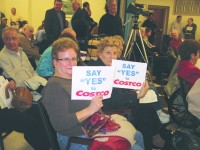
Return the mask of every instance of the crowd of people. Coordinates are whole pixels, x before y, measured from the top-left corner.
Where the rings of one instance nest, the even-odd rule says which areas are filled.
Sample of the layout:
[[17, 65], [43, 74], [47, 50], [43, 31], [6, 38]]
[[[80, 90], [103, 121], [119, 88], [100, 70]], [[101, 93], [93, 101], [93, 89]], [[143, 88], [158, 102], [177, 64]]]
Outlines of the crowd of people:
[[[117, 14], [117, 0], [107, 0], [105, 6], [105, 13], [101, 18], [98, 25], [91, 17], [91, 10], [90, 5], [87, 1], [82, 4], [80, 0], [72, 0], [72, 6], [74, 13], [71, 20], [71, 28], [68, 27], [69, 23], [65, 19], [65, 14], [62, 10], [62, 0], [54, 0], [54, 7], [46, 11], [44, 20], [38, 29], [34, 40], [34, 28], [18, 14], [16, 12], [16, 8], [11, 8], [10, 26], [7, 25], [7, 17], [2, 13], [0, 13], [1, 22], [0, 29], [2, 36], [0, 40], [0, 67], [3, 69], [2, 76], [12, 81], [6, 86], [10, 89], [14, 89], [19, 86], [23, 86], [42, 95], [42, 102], [50, 119], [52, 125], [57, 134], [57, 140], [61, 150], [65, 150], [69, 137], [74, 136], [88, 138], [82, 128], [82, 124], [91, 116], [97, 112], [101, 112], [106, 108], [116, 110], [123, 107], [131, 109], [132, 119], [124, 123], [132, 123], [131, 128], [126, 128], [133, 134], [131, 139], [124, 135], [125, 139], [130, 142], [132, 150], [152, 150], [153, 146], [164, 147], [165, 142], [160, 135], [162, 124], [167, 124], [170, 120], [169, 115], [163, 112], [157, 90], [153, 84], [149, 81], [144, 82], [139, 92], [127, 89], [113, 88], [111, 98], [104, 100], [102, 95], [94, 96], [91, 101], [79, 100], [71, 100], [72, 82], [73, 75], [71, 70], [75, 66], [112, 66], [112, 60], [128, 60], [123, 57], [124, 47], [122, 20]], [[188, 23], [183, 29], [181, 23], [182, 16], [177, 16], [176, 21], [172, 23], [170, 31], [171, 37], [169, 45], [177, 55], [181, 57], [177, 73], [182, 78], [192, 87], [199, 78], [200, 74], [199, 68], [195, 66], [199, 57], [200, 44], [195, 39], [196, 26], [193, 22], [193, 18], [188, 18]], [[50, 149], [50, 144], [46, 137], [39, 115], [34, 105], [27, 112], [20, 112], [14, 108], [0, 107], [0, 117], [2, 121], [0, 125], [0, 129], [4, 131], [13, 130], [24, 133], [25, 140], [36, 150], [46, 150]], [[163, 72], [169, 74], [172, 67], [169, 65], [171, 61], [169, 55], [160, 53], [159, 48], [154, 45], [155, 36], [157, 27], [156, 23], [153, 19], [153, 13], [150, 13], [147, 20], [145, 20], [140, 29], [142, 40], [137, 35], [136, 39], [138, 44], [131, 56], [130, 61], [146, 62], [144, 53], [139, 50], [145, 47], [148, 61], [152, 66], [153, 74], [159, 78]], [[87, 52], [88, 48], [88, 41], [94, 32], [106, 36], [101, 39], [97, 45], [97, 60], [81, 61], [81, 50]], [[153, 103], [139, 103], [140, 99], [146, 96], [149, 90], [153, 90], [157, 97], [158, 101]], [[88, 149], [87, 145], [76, 144], [72, 144], [71, 149]], [[125, 127], [122, 125], [120, 130]], [[116, 118], [115, 122], [119, 121]]]

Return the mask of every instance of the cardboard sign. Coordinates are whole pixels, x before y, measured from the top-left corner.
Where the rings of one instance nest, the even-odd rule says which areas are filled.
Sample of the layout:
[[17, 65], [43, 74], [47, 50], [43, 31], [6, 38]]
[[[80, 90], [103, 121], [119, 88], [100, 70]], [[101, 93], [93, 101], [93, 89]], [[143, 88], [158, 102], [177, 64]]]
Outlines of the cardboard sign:
[[97, 95], [103, 95], [103, 99], [106, 99], [111, 97], [112, 90], [113, 84], [114, 72], [114, 68], [110, 66], [74, 66], [72, 70], [73, 77], [72, 80], [72, 88], [71, 99], [74, 100], [90, 100]]
[[145, 63], [134, 62], [128, 61], [116, 60], [112, 60], [112, 66], [115, 67], [115, 71], [114, 82], [113, 87], [121, 88], [132, 89], [141, 89], [141, 87], [145, 80], [146, 74], [147, 64]]

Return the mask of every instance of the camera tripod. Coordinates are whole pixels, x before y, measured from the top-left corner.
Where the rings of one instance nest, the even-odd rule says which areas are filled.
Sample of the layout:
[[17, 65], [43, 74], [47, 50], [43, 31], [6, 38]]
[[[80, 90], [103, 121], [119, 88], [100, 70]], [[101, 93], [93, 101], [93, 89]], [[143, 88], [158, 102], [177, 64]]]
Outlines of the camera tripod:
[[[125, 51], [124, 50], [124, 54], [123, 56], [129, 60], [130, 60], [132, 53], [134, 56], [134, 46], [136, 45], [138, 50], [141, 55], [141, 56], [145, 63], [147, 63], [147, 66], [150, 73], [150, 80], [151, 78], [151, 70], [148, 65], [149, 62], [147, 56], [144, 44], [142, 37], [141, 32], [138, 26], [139, 22], [138, 24], [139, 15], [136, 15], [132, 16], [132, 18], [129, 18], [133, 20], [133, 23], [130, 35], [129, 36]], [[137, 35], [138, 33], [139, 39], [140, 41], [142, 46], [142, 50], [141, 51], [140, 47], [136, 41]], [[129, 19], [128, 23], [130, 21]], [[125, 24], [127, 24], [126, 22]]]
[[[129, 36], [128, 40], [124, 54], [124, 57], [130, 60], [131, 54], [132, 54], [134, 50], [133, 49], [134, 45], [136, 44], [137, 47], [145, 63], [148, 63], [148, 60], [146, 52], [143, 41], [141, 34], [141, 32], [138, 26], [139, 23], [138, 22], [139, 16], [137, 15], [133, 15], [135, 16], [131, 16], [133, 17], [129, 19], [134, 19], [133, 22], [133, 24], [130, 35]], [[140, 40], [142, 45], [143, 53], [142, 52], [136, 41], [137, 33], [138, 33]]]

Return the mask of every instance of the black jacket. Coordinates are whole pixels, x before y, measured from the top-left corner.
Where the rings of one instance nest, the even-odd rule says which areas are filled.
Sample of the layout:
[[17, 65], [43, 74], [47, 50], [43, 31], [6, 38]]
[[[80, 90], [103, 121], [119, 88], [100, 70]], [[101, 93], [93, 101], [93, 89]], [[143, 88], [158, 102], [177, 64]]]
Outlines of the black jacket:
[[[45, 15], [44, 26], [47, 38], [47, 39], [50, 45], [53, 42], [60, 36], [61, 32], [61, 27], [60, 22], [56, 11], [53, 7], [52, 9], [47, 10]], [[66, 28], [65, 14], [62, 10], [61, 13], [64, 29], [65, 28]]]

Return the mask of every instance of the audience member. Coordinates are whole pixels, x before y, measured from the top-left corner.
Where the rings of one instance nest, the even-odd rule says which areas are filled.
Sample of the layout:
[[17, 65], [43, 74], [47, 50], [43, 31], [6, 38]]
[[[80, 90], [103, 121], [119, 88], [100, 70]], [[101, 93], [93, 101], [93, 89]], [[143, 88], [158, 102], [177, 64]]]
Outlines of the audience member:
[[173, 49], [176, 54], [177, 54], [179, 46], [181, 45], [182, 41], [183, 40], [179, 38], [181, 37], [178, 35], [180, 35], [178, 30], [177, 29], [173, 29], [171, 32], [171, 38], [169, 43], [169, 47]]
[[188, 23], [183, 29], [184, 34], [185, 34], [184, 38], [187, 39], [195, 39], [195, 34], [197, 26], [194, 22], [193, 24], [193, 18], [188, 18]]
[[2, 20], [2, 18], [6, 17], [4, 13], [0, 12], [0, 20]]
[[148, 38], [149, 41], [152, 45], [154, 42], [156, 29], [157, 27], [156, 23], [153, 19], [153, 13], [149, 13], [148, 18], [148, 19], [143, 22], [142, 27], [146, 27], [151, 29], [151, 34]]
[[[157, 113], [162, 124], [168, 123], [169, 122], [169, 118], [170, 118], [168, 114], [164, 113], [162, 110], [161, 103], [161, 99], [157, 95], [158, 102], [152, 103], [152, 104], [154, 107]], [[117, 59], [122, 60], [128, 60], [126, 59], [122, 56], [121, 55], [123, 51], [123, 46], [124, 42], [122, 37], [117, 35], [118, 36], [113, 36], [113, 38], [117, 38], [115, 39], [119, 41], [118, 52], [118, 54]], [[158, 91], [157, 90], [153, 84], [151, 83], [149, 83], [150, 89], [154, 91], [156, 91], [154, 92], [158, 95]]]
[[10, 22], [13, 22], [22, 21], [22, 17], [18, 14], [17, 15], [16, 8], [12, 7], [14, 8], [11, 8], [11, 11]]
[[44, 30], [44, 20], [43, 20], [41, 25], [38, 27], [37, 31], [40, 30]]
[[[69, 38], [61, 38], [53, 43], [52, 49], [52, 53], [53, 63], [55, 70], [54, 76], [50, 78], [47, 84], [42, 92], [43, 97], [42, 101], [45, 107], [50, 118], [50, 120], [54, 128], [57, 132], [57, 137], [60, 148], [62, 150], [66, 149], [67, 141], [68, 143], [69, 136], [75, 136], [88, 137], [84, 133], [81, 125], [88, 117], [93, 115], [96, 112], [100, 110], [103, 105], [103, 100], [102, 102], [103, 96], [101, 95], [94, 96], [91, 101], [75, 100], [71, 100], [72, 76], [73, 78], [72, 69], [73, 66], [77, 66], [78, 54], [78, 47], [77, 43], [73, 40]], [[79, 144], [72, 144], [70, 149], [79, 149], [84, 150], [88, 149], [87, 146]], [[141, 149], [138, 144], [137, 147], [133, 146], [132, 150], [142, 150], [142, 146]], [[139, 139], [135, 139], [136, 143], [142, 143], [141, 134]], [[129, 129], [130, 134], [133, 132]], [[140, 132], [136, 132], [136, 136]], [[59, 98], [59, 101], [55, 100]]]
[[171, 33], [173, 29], [177, 29], [180, 35], [180, 38], [183, 38], [184, 36], [182, 30], [182, 24], [181, 23], [182, 17], [183, 16], [179, 15], [176, 17], [176, 21], [172, 22], [170, 29], [170, 31]]
[[10, 26], [16, 26], [16, 22], [12, 22], [14, 21], [10, 22]]
[[65, 13], [61, 10], [62, 8], [62, 0], [54, 0], [54, 8], [47, 10], [45, 16], [44, 22], [44, 26], [46, 34], [48, 45], [52, 44], [60, 35], [62, 32], [65, 27], [66, 29], [65, 17]]
[[[91, 18], [91, 13], [92, 13], [88, 2], [84, 2], [83, 5], [83, 9], [84, 7], [87, 12], [89, 16], [89, 33], [87, 34], [91, 35], [92, 30], [96, 27], [97, 27], [97, 23]], [[98, 32], [98, 31], [97, 30], [97, 32]], [[93, 33], [94, 35], [94, 32]], [[96, 34], [97, 36], [97, 33]]]
[[28, 21], [27, 20], [23, 20], [21, 21], [17, 21], [19, 24], [19, 31], [22, 31], [22, 29], [24, 26], [24, 25], [28, 24]]
[[[141, 89], [140, 93], [137, 94], [136, 92], [130, 90], [117, 88], [113, 88], [111, 98], [103, 101], [104, 107], [104, 108], [108, 108], [117, 109], [122, 107], [126, 107], [131, 108], [133, 117], [133, 123], [138, 130], [142, 132], [144, 138], [145, 150], [152, 150], [152, 146], [153, 142], [152, 140], [153, 136], [155, 136], [159, 137], [159, 134], [157, 134], [159, 130], [161, 124], [157, 114], [155, 110], [151, 104], [141, 104], [139, 103], [139, 99], [145, 96], [149, 88], [148, 83], [144, 83], [144, 84]], [[118, 39], [114, 36], [115, 37], [106, 37], [101, 40], [97, 47], [98, 49], [98, 59], [96, 60], [91, 60], [88, 65], [95, 66], [111, 66], [112, 62], [112, 59], [117, 59], [118, 56], [119, 58], [119, 49], [121, 49], [121, 45]], [[158, 138], [160, 140], [160, 144], [162, 143], [163, 145], [163, 140], [160, 138]], [[148, 127], [147, 129], [147, 125], [148, 123]]]
[[27, 56], [21, 47], [18, 46], [20, 39], [19, 40], [18, 30], [14, 27], [8, 27], [3, 30], [2, 37], [5, 45], [1, 52], [0, 53], [0, 67], [4, 70], [3, 75], [7, 78], [11, 78], [16, 82], [17, 86], [27, 86], [31, 89], [33, 90], [37, 90], [40, 86], [41, 87], [40, 85], [44, 86], [46, 84], [46, 80], [43, 78], [38, 76], [36, 72], [34, 72], [34, 70], [32, 66], [29, 61]]
[[[6, 107], [3, 105], [1, 105], [2, 103], [2, 99], [0, 99], [0, 115], [1, 120], [0, 127], [1, 131], [6, 132], [11, 131], [15, 130], [14, 131], [23, 133], [23, 135], [26, 141], [36, 150], [49, 150], [49, 144], [45, 135], [45, 133], [42, 125], [39, 120], [36, 120], [39, 118], [34, 117], [38, 114], [35, 114], [34, 108], [33, 104], [32, 106], [28, 111], [24, 112], [19, 112], [18, 110], [11, 108]], [[10, 81], [8, 85], [7, 85], [9, 89], [15, 89], [16, 87], [15, 83], [14, 81]], [[12, 36], [11, 38], [10, 36], [11, 40], [13, 40]]]
[[107, 34], [105, 35], [110, 36], [119, 35], [123, 37], [122, 25], [122, 21], [120, 17], [117, 14], [117, 4], [116, 0], [107, 0], [105, 6], [106, 14], [104, 14], [101, 18], [99, 22], [98, 33], [99, 34]]
[[72, 28], [73, 28], [77, 35], [77, 39], [79, 44], [80, 50], [87, 51], [88, 40], [89, 32], [89, 23], [90, 17], [86, 9], [88, 9], [90, 7], [88, 2], [85, 2], [84, 4], [85, 6], [85, 3], [88, 4], [87, 8], [85, 8], [81, 9], [81, 1], [79, 0], [73, 0], [72, 5], [72, 7], [74, 11], [74, 15], [72, 17], [71, 22]]
[[190, 39], [189, 40], [185, 40], [179, 47], [179, 52], [181, 59], [179, 63], [177, 72], [179, 77], [183, 78], [190, 86], [193, 86], [196, 81], [196, 80], [200, 78], [200, 69], [194, 65], [198, 62], [197, 61], [199, 58], [200, 42]]
[[[7, 24], [7, 19], [8, 18], [4, 17], [1, 19], [0, 30], [0, 35], [3, 35], [2, 34], [2, 32], [4, 28], [8, 27]], [[0, 50], [2, 49], [4, 45], [2, 37], [3, 36], [0, 36]]]
[[[44, 54], [42, 54], [37, 66], [36, 71], [38, 74], [39, 75], [43, 77], [51, 77], [54, 73], [55, 70], [54, 69], [52, 61], [52, 46], [48, 47], [43, 53]], [[64, 29], [60, 37], [70, 37], [76, 41], [76, 34], [72, 28], [67, 28], [65, 29]]]
[[38, 47], [34, 46], [30, 39], [32, 38], [34, 32], [34, 28], [30, 25], [27, 24], [23, 26], [22, 30], [19, 34], [20, 41], [19, 46], [23, 48], [23, 50], [26, 54], [34, 69], [35, 67], [36, 69], [36, 63], [35, 61], [39, 60], [40, 56]]

